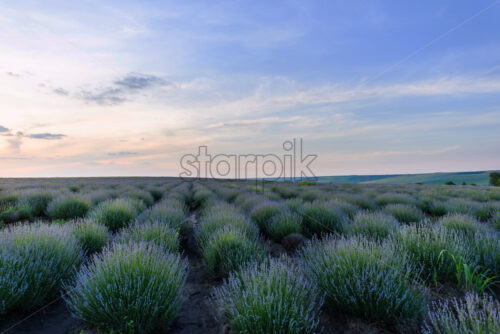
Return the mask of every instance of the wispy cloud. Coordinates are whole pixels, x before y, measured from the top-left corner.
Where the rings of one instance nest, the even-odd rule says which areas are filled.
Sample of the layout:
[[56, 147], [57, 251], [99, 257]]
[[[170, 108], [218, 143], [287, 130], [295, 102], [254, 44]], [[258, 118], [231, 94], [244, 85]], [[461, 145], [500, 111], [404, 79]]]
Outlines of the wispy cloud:
[[7, 75], [13, 78], [20, 78], [20, 74], [9, 71], [10, 72], [6, 72], [6, 76]]
[[108, 156], [115, 157], [122, 157], [138, 155], [138, 152], [126, 151], [119, 151], [117, 152], [112, 152], [108, 153]]
[[0, 126], [0, 133], [3, 133], [10, 132], [10, 129], [7, 128], [1, 125]]
[[128, 100], [124, 95], [123, 89], [117, 88], [103, 88], [105, 89], [100, 89], [96, 91], [89, 91], [85, 90], [81, 91], [78, 95], [85, 101], [90, 103], [94, 103], [98, 104], [102, 106], [107, 106], [118, 105]]
[[118, 80], [114, 81], [114, 84], [131, 90], [138, 90], [143, 89], [150, 88], [154, 86], [162, 86], [170, 84], [165, 80], [157, 76], [137, 73], [131, 73], [122, 78]]
[[68, 94], [70, 93], [66, 90], [62, 88], [57, 88], [53, 90], [53, 92], [59, 95], [66, 96], [70, 95]]
[[37, 133], [39, 134], [34, 134], [26, 135], [26, 137], [34, 139], [53, 140], [58, 140], [62, 139], [67, 136], [63, 134], [41, 133]]
[[[81, 90], [76, 96], [90, 103], [95, 103], [102, 106], [109, 106], [121, 104], [134, 98], [134, 96], [140, 92], [149, 90], [158, 87], [173, 85], [166, 80], [160, 77], [152, 75], [137, 73], [132, 73], [126, 75], [119, 79], [113, 81], [111, 85], [91, 90]], [[68, 93], [65, 89], [62, 91]]]

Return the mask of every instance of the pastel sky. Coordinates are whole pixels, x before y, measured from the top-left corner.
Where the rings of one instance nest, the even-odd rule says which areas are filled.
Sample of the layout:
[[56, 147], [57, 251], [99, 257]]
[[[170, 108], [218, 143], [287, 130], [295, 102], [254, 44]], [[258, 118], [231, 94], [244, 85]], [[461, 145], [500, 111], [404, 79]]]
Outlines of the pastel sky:
[[303, 138], [305, 152], [319, 155], [311, 167], [317, 175], [377, 174], [500, 169], [500, 1], [303, 1], [21, 1], [0, 1], [0, 177], [33, 176], [67, 176], [178, 175], [181, 155], [197, 152], [199, 145], [206, 145], [211, 153], [242, 154], [283, 153], [282, 142], [294, 138]]

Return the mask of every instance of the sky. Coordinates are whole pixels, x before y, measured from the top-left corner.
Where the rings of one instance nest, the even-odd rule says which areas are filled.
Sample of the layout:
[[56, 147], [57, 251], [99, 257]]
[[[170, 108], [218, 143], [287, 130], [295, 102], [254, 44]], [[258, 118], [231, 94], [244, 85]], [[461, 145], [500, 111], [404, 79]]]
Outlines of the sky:
[[315, 175], [383, 174], [486, 170], [500, 169], [500, 1], [235, 1], [0, 1], [0, 177], [99, 176], [176, 176], [183, 171], [179, 163], [184, 154], [197, 154], [199, 146], [206, 146], [211, 154], [284, 154], [283, 142], [302, 138], [304, 153], [318, 156], [310, 166]]

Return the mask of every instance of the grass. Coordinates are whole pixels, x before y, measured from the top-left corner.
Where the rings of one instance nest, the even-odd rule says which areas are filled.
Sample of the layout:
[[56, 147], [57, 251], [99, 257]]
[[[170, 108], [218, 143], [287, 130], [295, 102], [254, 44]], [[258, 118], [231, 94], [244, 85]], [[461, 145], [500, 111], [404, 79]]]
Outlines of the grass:
[[313, 282], [307, 280], [300, 272], [300, 268], [285, 259], [267, 261], [261, 264], [252, 264], [238, 273], [231, 274], [221, 287], [214, 289], [214, 300], [223, 320], [228, 322], [234, 331], [240, 333], [253, 333], [257, 334], [278, 333], [295, 333], [299, 334], [315, 333], [318, 328], [320, 311], [323, 303], [323, 299], [318, 289]]
[[305, 272], [311, 281], [316, 282], [321, 290], [326, 293], [326, 301], [332, 308], [371, 320], [394, 324], [412, 320], [420, 320], [426, 312], [428, 300], [428, 292], [413, 279], [415, 268], [409, 264], [406, 258], [388, 248], [361, 238], [339, 239], [329, 237], [321, 241], [315, 240], [309, 243], [302, 253], [302, 259]]
[[14, 310], [19, 311], [27, 311], [43, 304], [58, 295], [62, 283], [72, 277], [75, 273], [83, 259], [83, 253], [69, 226], [38, 224], [24, 224], [4, 229], [0, 233], [0, 315]]
[[72, 312], [79, 318], [105, 331], [149, 333], [168, 330], [175, 318], [181, 306], [181, 297], [187, 274], [187, 263], [176, 254], [165, 252], [153, 243], [130, 243], [128, 244], [114, 244], [105, 249], [102, 254], [95, 255], [92, 262], [84, 266], [77, 276], [74, 284], [66, 286], [67, 295], [65, 299]]
[[489, 269], [482, 270], [480, 266], [476, 265], [472, 266], [464, 262], [462, 257], [457, 258], [451, 253], [446, 250], [442, 250], [439, 257], [448, 256], [452, 259], [456, 269], [456, 281], [458, 286], [467, 291], [474, 291], [483, 294], [488, 290], [493, 293], [492, 286], [500, 282], [495, 275], [492, 275]]

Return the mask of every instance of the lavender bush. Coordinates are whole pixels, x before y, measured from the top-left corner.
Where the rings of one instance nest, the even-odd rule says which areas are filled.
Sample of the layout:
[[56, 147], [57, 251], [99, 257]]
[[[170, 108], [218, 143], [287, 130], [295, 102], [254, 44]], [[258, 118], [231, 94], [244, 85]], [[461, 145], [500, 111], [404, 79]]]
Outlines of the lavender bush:
[[355, 216], [352, 222], [346, 228], [346, 232], [350, 234], [363, 236], [369, 239], [380, 241], [384, 239], [396, 231], [397, 231], [400, 226], [399, 222], [392, 216], [379, 212], [358, 212]]
[[187, 272], [187, 263], [174, 253], [167, 253], [153, 243], [130, 243], [128, 244], [113, 244], [104, 250], [102, 254], [95, 255], [92, 262], [84, 266], [78, 274], [74, 284], [66, 286], [67, 295], [65, 299], [68, 305], [77, 317], [103, 330], [126, 332], [132, 330], [139, 333], [148, 333], [168, 330], [180, 308], [182, 291], [185, 283]]
[[26, 311], [41, 305], [50, 298], [54, 298], [58, 293], [62, 283], [73, 276], [83, 260], [83, 252], [73, 234], [70, 226], [39, 224], [25, 224], [3, 229], [0, 233], [0, 314], [4, 314], [12, 310]]
[[432, 304], [432, 308], [427, 315], [427, 319], [422, 329], [422, 333], [429, 334], [433, 333], [440, 334], [467, 334], [471, 333], [478, 334], [487, 334], [500, 333], [500, 303], [489, 295], [480, 296], [474, 293], [466, 293], [465, 297], [461, 299], [454, 298], [450, 301], [436, 302]]
[[295, 333], [299, 334], [316, 333], [318, 327], [320, 311], [323, 301], [319, 290], [313, 282], [307, 280], [301, 273], [299, 268], [290, 261], [285, 259], [273, 260], [260, 264], [252, 264], [238, 273], [231, 274], [221, 287], [215, 289], [213, 296], [216, 305], [220, 312], [222, 319], [228, 322], [234, 331], [240, 333], [246, 333], [265, 334], [269, 333], [284, 334]]
[[130, 200], [126, 199], [116, 199], [114, 200], [108, 200], [99, 204], [97, 207], [90, 212], [89, 217], [96, 223], [106, 226], [110, 231], [115, 232], [119, 229], [126, 226], [136, 217], [138, 213], [136, 208]]
[[322, 241], [316, 240], [311, 241], [302, 252], [303, 267], [308, 278], [312, 281], [317, 283], [320, 289], [326, 293], [326, 302], [335, 309], [368, 319], [376, 321], [383, 321], [390, 324], [411, 320], [420, 320], [426, 312], [428, 297], [428, 292], [414, 278], [417, 269], [408, 263], [407, 258], [396, 253], [389, 247], [368, 241], [362, 238], [339, 239], [329, 236]]

